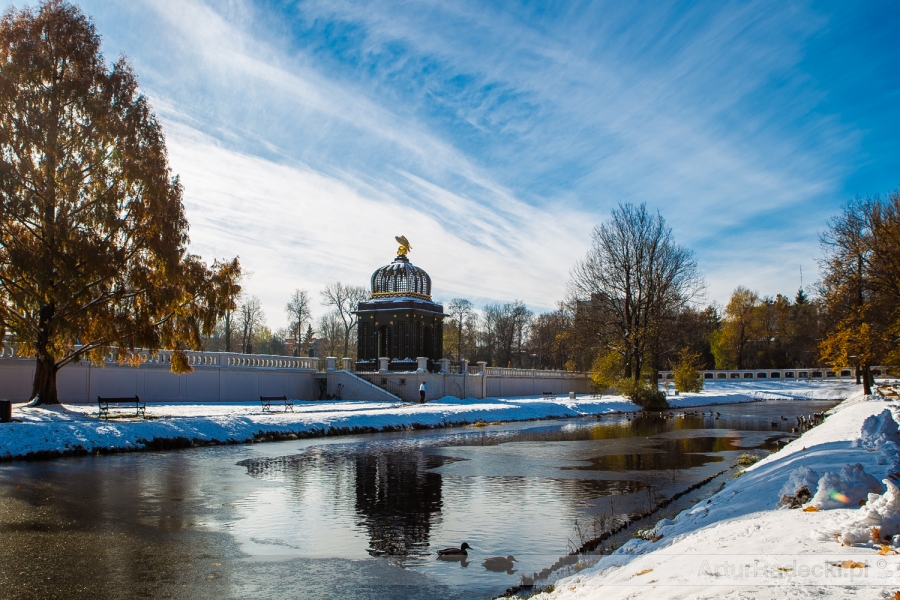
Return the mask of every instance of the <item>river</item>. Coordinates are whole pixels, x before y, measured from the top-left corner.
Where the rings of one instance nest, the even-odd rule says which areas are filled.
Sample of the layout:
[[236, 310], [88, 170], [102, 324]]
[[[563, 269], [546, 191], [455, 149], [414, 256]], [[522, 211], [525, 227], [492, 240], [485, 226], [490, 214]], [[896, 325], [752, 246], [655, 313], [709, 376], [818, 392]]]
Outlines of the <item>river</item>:
[[[698, 482], [730, 468], [741, 453], [766, 454], [791, 437], [796, 415], [827, 409], [836, 402], [804, 401], [767, 401], [696, 409], [693, 415], [674, 410], [672, 418], [621, 416], [521, 423], [184, 450], [0, 464], [0, 598], [488, 598], [555, 563], [560, 557], [612, 524]], [[733, 474], [733, 469], [649, 519], [650, 523], [707, 494]], [[436, 561], [435, 550], [464, 542], [473, 547], [465, 561]], [[486, 557], [511, 555], [517, 559], [514, 570], [495, 572], [481, 566]]]

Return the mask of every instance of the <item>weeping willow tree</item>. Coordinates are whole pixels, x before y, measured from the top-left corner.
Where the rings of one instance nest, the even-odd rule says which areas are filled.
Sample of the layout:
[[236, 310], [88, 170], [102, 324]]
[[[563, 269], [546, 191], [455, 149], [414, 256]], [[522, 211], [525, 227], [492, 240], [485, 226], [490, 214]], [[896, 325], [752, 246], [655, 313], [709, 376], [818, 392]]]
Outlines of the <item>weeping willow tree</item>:
[[86, 358], [98, 362], [111, 351], [124, 361], [130, 348], [172, 349], [172, 371], [190, 372], [184, 351], [200, 348], [201, 335], [211, 334], [220, 315], [233, 307], [241, 268], [237, 259], [208, 265], [187, 251], [188, 231], [179, 180], [169, 170], [163, 133], [127, 61], [121, 59], [109, 66], [101, 53], [99, 37], [91, 21], [73, 5], [57, 0], [48, 0], [35, 9], [9, 9], [0, 20], [0, 334], [19, 343], [19, 353], [36, 358], [31, 404], [57, 403], [56, 374], [63, 365]]

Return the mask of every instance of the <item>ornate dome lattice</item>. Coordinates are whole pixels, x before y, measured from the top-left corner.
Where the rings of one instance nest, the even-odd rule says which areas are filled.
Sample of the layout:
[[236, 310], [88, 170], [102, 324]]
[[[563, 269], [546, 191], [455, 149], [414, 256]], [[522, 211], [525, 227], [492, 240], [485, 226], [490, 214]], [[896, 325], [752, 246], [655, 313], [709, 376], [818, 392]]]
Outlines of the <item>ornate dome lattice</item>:
[[413, 266], [405, 256], [397, 256], [391, 264], [381, 267], [373, 273], [371, 280], [372, 298], [399, 297], [408, 297], [431, 300], [431, 278], [423, 269]]

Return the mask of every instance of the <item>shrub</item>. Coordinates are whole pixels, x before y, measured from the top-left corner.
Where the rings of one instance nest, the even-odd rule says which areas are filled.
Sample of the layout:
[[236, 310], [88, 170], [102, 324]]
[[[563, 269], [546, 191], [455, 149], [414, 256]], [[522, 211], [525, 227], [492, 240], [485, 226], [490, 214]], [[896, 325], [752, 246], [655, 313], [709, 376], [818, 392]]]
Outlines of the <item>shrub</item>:
[[605, 353], [601, 351], [593, 362], [591, 375], [593, 387], [599, 391], [601, 391], [615, 387], [624, 370], [624, 359], [620, 353], [613, 351]]
[[665, 394], [654, 385], [646, 381], [642, 377], [639, 381], [629, 378], [622, 378], [616, 384], [615, 388], [618, 393], [629, 398], [634, 403], [644, 409], [649, 410], [662, 410], [670, 408], [666, 399]]
[[699, 370], [700, 355], [691, 351], [685, 347], [678, 355], [678, 362], [674, 369], [674, 379], [676, 388], [680, 393], [692, 392], [696, 393], [702, 391], [704, 383]]

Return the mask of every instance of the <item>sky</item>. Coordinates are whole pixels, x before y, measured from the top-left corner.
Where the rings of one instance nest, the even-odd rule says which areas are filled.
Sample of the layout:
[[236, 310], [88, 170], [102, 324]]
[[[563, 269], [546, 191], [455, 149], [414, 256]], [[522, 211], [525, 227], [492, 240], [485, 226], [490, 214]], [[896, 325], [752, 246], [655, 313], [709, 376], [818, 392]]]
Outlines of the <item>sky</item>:
[[679, 243], [693, 250], [708, 287], [706, 300], [723, 303], [740, 284], [766, 295], [788, 294], [817, 280], [818, 235], [844, 202], [859, 196], [892, 193], [900, 183], [900, 47], [896, 42], [900, 5], [895, 2], [665, 2], [552, 2], [422, 1], [86, 0], [78, 4], [95, 21], [108, 60], [127, 55], [166, 133], [171, 167], [183, 181], [192, 252], [209, 261], [238, 255], [246, 272], [245, 292], [259, 296], [272, 329], [285, 325], [284, 306], [294, 288], [310, 290], [320, 315], [319, 290], [332, 281], [368, 287], [371, 272], [394, 259], [397, 234], [410, 239], [412, 262], [430, 272], [437, 301], [466, 296], [476, 304], [521, 299], [536, 312], [551, 310], [565, 295], [570, 269], [589, 249], [591, 232], [619, 202], [643, 203], [663, 215]]

